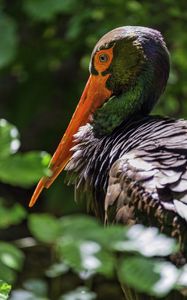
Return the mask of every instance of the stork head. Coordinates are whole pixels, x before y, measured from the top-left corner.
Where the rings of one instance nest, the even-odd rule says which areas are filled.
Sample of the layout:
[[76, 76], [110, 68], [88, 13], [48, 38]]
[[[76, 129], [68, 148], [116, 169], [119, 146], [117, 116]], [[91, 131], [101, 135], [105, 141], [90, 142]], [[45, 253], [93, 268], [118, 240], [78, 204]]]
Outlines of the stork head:
[[112, 93], [110, 97], [101, 102], [99, 108], [95, 111], [93, 124], [95, 132], [99, 135], [103, 135], [109, 133], [123, 121], [133, 115], [145, 115], [150, 112], [164, 90], [168, 79], [170, 66], [169, 61], [169, 54], [162, 36], [158, 31], [146, 27], [130, 26], [125, 26], [113, 30], [109, 32], [100, 39], [93, 50], [90, 63], [90, 72], [91, 76], [99, 78], [105, 83], [103, 87]]
[[73, 145], [73, 137], [81, 125], [85, 125], [88, 122], [92, 122], [95, 134], [102, 135], [108, 134], [124, 120], [128, 119], [133, 115], [145, 115], [149, 113], [163, 91], [166, 85], [169, 73], [169, 55], [164, 41], [161, 34], [156, 30], [144, 27], [130, 26], [126, 26], [117, 28], [109, 32], [100, 39], [94, 48], [91, 57], [89, 69], [90, 75], [82, 95], [68, 127], [53, 156], [49, 166], [52, 174], [50, 177], [43, 177], [38, 184], [30, 202], [30, 207], [34, 204], [44, 187], [48, 188], [64, 168], [71, 157], [71, 152], [70, 150]]

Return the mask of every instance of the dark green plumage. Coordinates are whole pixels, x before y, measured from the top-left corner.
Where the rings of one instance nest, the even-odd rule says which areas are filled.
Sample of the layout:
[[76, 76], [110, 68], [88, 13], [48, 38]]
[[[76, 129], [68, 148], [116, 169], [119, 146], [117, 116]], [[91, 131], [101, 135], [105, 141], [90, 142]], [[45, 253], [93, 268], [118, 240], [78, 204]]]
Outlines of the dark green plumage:
[[93, 67], [94, 54], [101, 49], [113, 47], [113, 59], [111, 65], [104, 73], [107, 74], [111, 74], [105, 85], [113, 92], [113, 96], [99, 109], [94, 114], [93, 128], [97, 135], [104, 135], [110, 133], [125, 120], [135, 114], [139, 114], [144, 115], [149, 113], [165, 88], [169, 73], [169, 54], [160, 32], [143, 27], [136, 27], [129, 26], [118, 28], [106, 34], [96, 45], [93, 51], [89, 70], [95, 74], [96, 70]]

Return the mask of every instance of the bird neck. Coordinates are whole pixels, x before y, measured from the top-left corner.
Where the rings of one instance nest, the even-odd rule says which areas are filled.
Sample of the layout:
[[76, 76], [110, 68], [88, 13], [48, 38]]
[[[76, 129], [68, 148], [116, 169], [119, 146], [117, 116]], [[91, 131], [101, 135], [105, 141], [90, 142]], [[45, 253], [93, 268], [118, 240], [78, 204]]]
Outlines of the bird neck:
[[127, 121], [131, 118], [143, 116], [148, 114], [141, 109], [148, 97], [148, 90], [143, 88], [145, 84], [143, 80], [140, 78], [135, 85], [117, 97], [115, 96], [111, 97], [105, 104], [94, 113], [93, 118], [93, 129], [95, 136], [103, 136], [112, 133], [114, 129], [120, 125], [123, 121], [127, 120]]

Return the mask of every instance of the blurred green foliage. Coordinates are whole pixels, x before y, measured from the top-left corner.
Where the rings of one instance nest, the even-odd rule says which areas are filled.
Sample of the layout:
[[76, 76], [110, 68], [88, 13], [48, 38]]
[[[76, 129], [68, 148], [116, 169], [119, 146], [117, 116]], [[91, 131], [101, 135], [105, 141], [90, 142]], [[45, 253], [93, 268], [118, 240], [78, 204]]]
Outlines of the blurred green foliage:
[[10, 243], [0, 242], [0, 278], [10, 283], [14, 282], [16, 277], [15, 271], [17, 271], [22, 270], [23, 262], [24, 257], [22, 253], [18, 248], [11, 244]]
[[[35, 149], [53, 152], [68, 123], [88, 76], [89, 59], [93, 46], [104, 33], [118, 26], [131, 25], [149, 26], [160, 30], [164, 36], [171, 54], [171, 72], [167, 88], [154, 113], [187, 118], [187, 61], [186, 57], [187, 41], [186, 29], [187, 17], [187, 1], [161, 0], [156, 1], [142, 0], [89, 0], [1, 0], [0, 5], [0, 116], [0, 238], [3, 242], [0, 243], [0, 278], [14, 285], [11, 299], [53, 299], [68, 300], [77, 298], [82, 300], [101, 299], [123, 299], [119, 287], [111, 277], [116, 258], [115, 252], [131, 252], [132, 256], [120, 268], [119, 276], [133, 286], [140, 283], [136, 288], [147, 293], [156, 294], [151, 289], [160, 275], [161, 270], [170, 270], [176, 279], [163, 294], [168, 292], [174, 285], [186, 283], [177, 281], [185, 270], [177, 271], [175, 267], [160, 265], [155, 261], [156, 251], [149, 259], [145, 258], [150, 249], [143, 248], [135, 242], [122, 241], [121, 234], [126, 237], [127, 231], [119, 227], [105, 231], [92, 219], [81, 217], [83, 221], [74, 214], [80, 211], [85, 213], [85, 209], [74, 204], [72, 188], [65, 186], [61, 177], [48, 192], [40, 196], [46, 201], [41, 201], [34, 209], [34, 213], [27, 210], [27, 202], [31, 194], [31, 188], [38, 178], [47, 172], [46, 168], [50, 155], [40, 151], [32, 151]], [[81, 254], [80, 249], [88, 249], [91, 242], [99, 245], [101, 252], [93, 254], [95, 261], [105, 262], [93, 277], [94, 286], [90, 286], [90, 278], [85, 279], [88, 274], [82, 268]], [[0, 299], [7, 299], [10, 287], [2, 282], [0, 286]], [[114, 243], [109, 248], [109, 237]], [[56, 219], [53, 215], [59, 216], [63, 215], [62, 219]], [[157, 265], [159, 270], [151, 274]], [[39, 210], [46, 214], [36, 214]], [[169, 252], [174, 250], [170, 244]], [[21, 145], [18, 131], [18, 127], [21, 137]], [[72, 212], [71, 217], [64, 217]], [[141, 270], [149, 264], [149, 268]]]
[[10, 285], [6, 283], [1, 280], [0, 281], [0, 299], [2, 300], [6, 300], [8, 299], [11, 287]]
[[25, 219], [26, 215], [26, 210], [18, 203], [15, 204], [10, 207], [6, 207], [5, 205], [5, 201], [2, 199], [0, 199], [0, 228], [6, 229], [7, 228], [12, 225], [14, 225], [18, 224], [23, 220]]
[[[68, 271], [67, 265], [77, 272], [79, 276], [86, 279], [92, 278], [94, 274], [101, 274], [109, 278], [114, 277], [117, 271], [121, 282], [126, 283], [142, 292], [146, 292], [151, 295], [164, 296], [172, 289], [180, 286], [180, 277], [187, 273], [185, 267], [179, 270], [172, 264], [166, 261], [154, 257], [163, 257], [175, 252], [177, 248], [174, 240], [158, 233], [158, 230], [154, 228], [145, 228], [140, 225], [136, 225], [129, 229], [125, 228], [124, 226], [118, 225], [105, 228], [95, 220], [89, 217], [81, 216], [77, 216], [73, 218], [70, 216], [57, 219], [49, 215], [43, 214], [31, 214], [29, 220], [29, 228], [37, 240], [43, 243], [53, 243], [57, 259], [61, 263], [65, 264], [66, 268], [62, 268], [63, 273]], [[50, 228], [55, 228], [53, 239]], [[56, 273], [57, 277], [61, 273]], [[43, 230], [47, 227], [49, 230]], [[49, 275], [49, 269], [46, 274]], [[160, 288], [156, 287], [160, 284]], [[57, 235], [57, 228], [59, 229]]]
[[[47, 165], [48, 165], [50, 157], [47, 153], [36, 152], [28, 152], [24, 154], [17, 153], [20, 145], [19, 133], [16, 127], [9, 123], [4, 119], [0, 119], [0, 181], [12, 185], [18, 185], [23, 187], [30, 186], [42, 176], [48, 173]], [[4, 241], [0, 241], [0, 280], [1, 278], [0, 287], [0, 299], [7, 299], [10, 290], [10, 286], [4, 282], [13, 283], [16, 279], [16, 272], [21, 271], [23, 266], [24, 258], [23, 252], [13, 244]], [[6, 229], [13, 225], [18, 224], [26, 217], [26, 210], [18, 203], [16, 203], [10, 207], [6, 204], [4, 199], [0, 199], [0, 229]]]
[[18, 129], [3, 119], [0, 119], [0, 182], [8, 183], [12, 185], [16, 185], [24, 187], [32, 186], [32, 184], [39, 180], [41, 176], [50, 174], [47, 168], [50, 160], [50, 155], [44, 152], [37, 152], [32, 151], [25, 153], [17, 153], [20, 145]]

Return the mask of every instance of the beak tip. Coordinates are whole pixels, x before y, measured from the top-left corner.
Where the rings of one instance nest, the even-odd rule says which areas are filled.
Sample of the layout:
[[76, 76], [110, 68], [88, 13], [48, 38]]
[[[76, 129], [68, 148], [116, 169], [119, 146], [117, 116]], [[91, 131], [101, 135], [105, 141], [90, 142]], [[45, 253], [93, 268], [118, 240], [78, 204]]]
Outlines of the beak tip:
[[29, 203], [29, 206], [30, 208], [33, 207], [36, 202], [38, 198], [45, 186], [46, 178], [41, 178], [41, 179], [38, 184]]
[[30, 207], [28, 208], [32, 208], [34, 205], [35, 203], [36, 202], [32, 201], [32, 199], [31, 199], [28, 206]]

